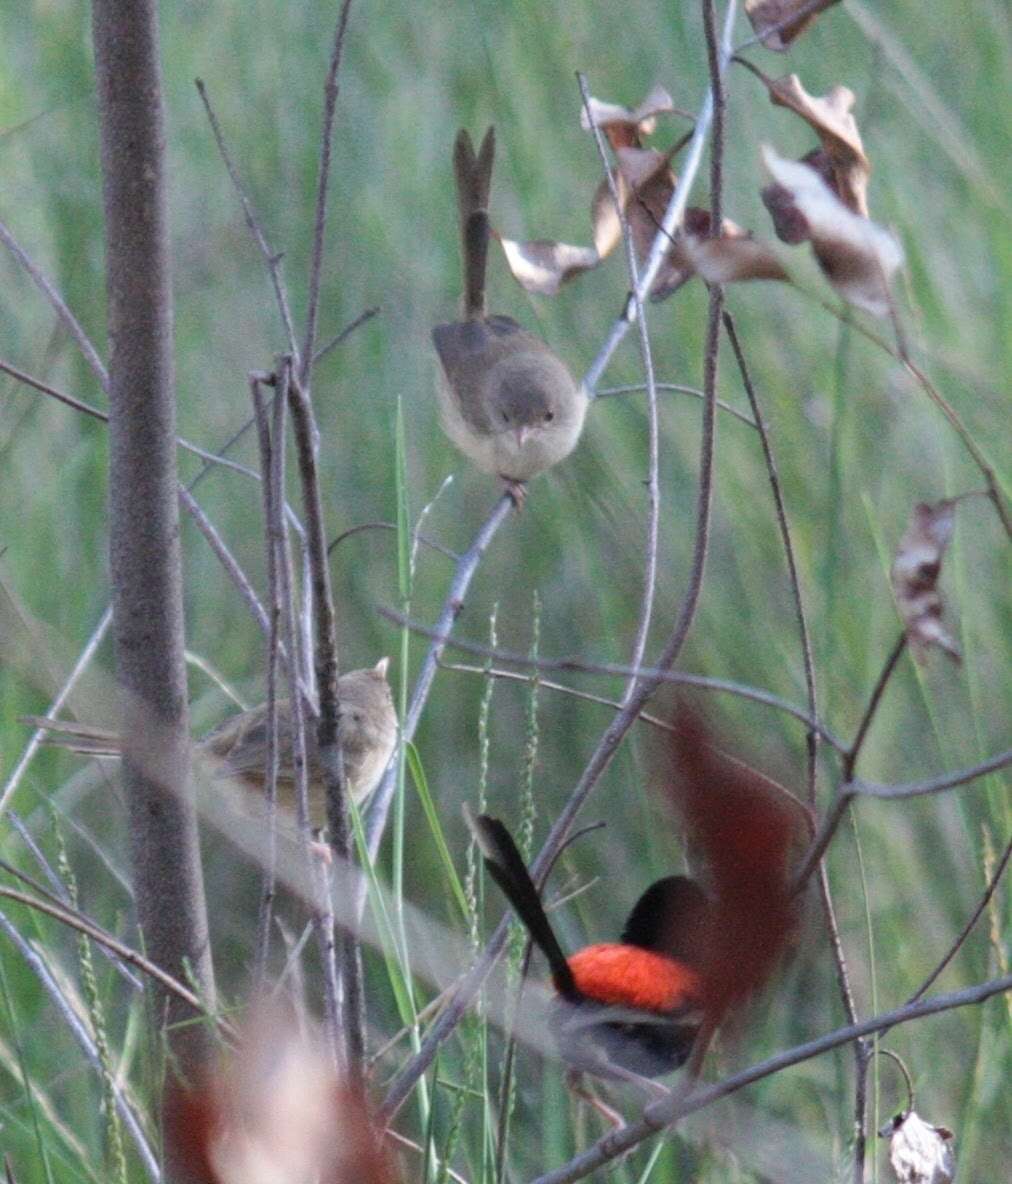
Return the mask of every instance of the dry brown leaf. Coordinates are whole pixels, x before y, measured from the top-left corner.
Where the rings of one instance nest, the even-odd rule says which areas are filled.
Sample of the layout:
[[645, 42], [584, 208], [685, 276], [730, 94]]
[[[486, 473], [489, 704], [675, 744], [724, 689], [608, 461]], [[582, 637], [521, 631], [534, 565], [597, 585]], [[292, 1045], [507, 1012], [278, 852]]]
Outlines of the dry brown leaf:
[[547, 240], [516, 241], [499, 237], [510, 271], [526, 291], [544, 295], [556, 295], [565, 282], [600, 264], [601, 256], [593, 247], [583, 247]]
[[[761, 39], [764, 46], [768, 49], [780, 52], [786, 51], [791, 43], [811, 24], [820, 13], [839, 1], [837, 0], [788, 0], [745, 0], [745, 10], [755, 32]], [[790, 19], [802, 10], [808, 10], [794, 20]]]
[[905, 1114], [898, 1115], [878, 1133], [890, 1139], [890, 1163], [899, 1184], [952, 1184], [955, 1174], [955, 1162], [952, 1145], [953, 1135], [947, 1128], [934, 1126], [926, 1122], [912, 1110]]
[[591, 119], [606, 137], [613, 148], [642, 146], [642, 137], [653, 133], [656, 127], [656, 116], [674, 111], [674, 105], [670, 95], [661, 85], [656, 85], [636, 108], [629, 108], [590, 97], [588, 104], [581, 109], [581, 127], [585, 130], [591, 130]]
[[[722, 220], [720, 237], [710, 238], [711, 218], [709, 211], [696, 207], [688, 207], [652, 288], [651, 300], [663, 300], [698, 273], [710, 284], [755, 279], [787, 280], [787, 274], [770, 248], [753, 240], [748, 232], [727, 218]], [[665, 154], [653, 150], [624, 148], [616, 151], [619, 174], [627, 189], [626, 212], [637, 257], [645, 263], [674, 190], [676, 179]]]
[[921, 658], [929, 647], [938, 646], [958, 662], [961, 656], [957, 645], [942, 623], [944, 607], [937, 586], [943, 557], [953, 532], [955, 502], [949, 498], [934, 504], [921, 503], [916, 506], [909, 526], [901, 540], [891, 568], [891, 579], [899, 610], [905, 625], [908, 640], [916, 657]]
[[833, 179], [808, 156], [804, 160], [817, 169], [846, 207], [856, 214], [868, 217], [867, 190], [871, 167], [864, 150], [857, 124], [851, 112], [855, 99], [854, 93], [844, 86], [834, 86], [824, 97], [809, 95], [795, 73], [775, 81], [752, 67], [768, 88], [772, 103], [792, 110], [809, 124], [819, 137]]
[[877, 316], [887, 316], [891, 310], [890, 280], [903, 261], [902, 249], [893, 235], [869, 219], [854, 213], [844, 205], [824, 181], [818, 168], [806, 163], [785, 160], [770, 148], [763, 147], [763, 160], [775, 183], [762, 191], [763, 199], [771, 213], [778, 235], [783, 241], [794, 243], [810, 240], [821, 268], [829, 281], [844, 300]]

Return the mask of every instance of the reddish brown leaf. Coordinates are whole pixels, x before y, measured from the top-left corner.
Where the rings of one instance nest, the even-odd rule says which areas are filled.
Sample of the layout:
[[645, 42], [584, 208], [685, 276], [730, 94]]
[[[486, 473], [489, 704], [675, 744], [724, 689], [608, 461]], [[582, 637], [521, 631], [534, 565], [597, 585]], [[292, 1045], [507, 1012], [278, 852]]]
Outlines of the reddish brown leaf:
[[905, 1114], [897, 1115], [879, 1134], [890, 1139], [890, 1162], [898, 1184], [952, 1184], [955, 1174], [955, 1162], [952, 1145], [953, 1135], [947, 1128], [934, 1126], [926, 1122], [912, 1110]]
[[[745, 9], [754, 30], [767, 49], [782, 52], [815, 20], [816, 16], [837, 2], [837, 0], [785, 0], [746, 0]], [[791, 20], [799, 11], [803, 14]]]
[[166, 1108], [167, 1135], [182, 1157], [188, 1176], [202, 1184], [394, 1184], [398, 1176], [371, 1120], [365, 1100], [338, 1077], [325, 1051], [325, 1039], [318, 1033], [314, 1042], [298, 1034], [276, 1010], [260, 1013], [248, 1027], [245, 1042], [195, 1089], [171, 1091]]
[[779, 236], [784, 241], [795, 243], [810, 240], [821, 268], [829, 281], [844, 300], [878, 316], [888, 316], [891, 307], [890, 280], [903, 261], [902, 249], [893, 235], [869, 219], [853, 213], [840, 201], [823, 180], [818, 170], [805, 163], [786, 161], [768, 147], [763, 149], [764, 162], [775, 182], [763, 191], [763, 198], [771, 212]]
[[921, 503], [916, 506], [909, 527], [901, 539], [891, 570], [891, 579], [898, 606], [906, 628], [908, 640], [916, 656], [921, 659], [929, 647], [938, 646], [958, 662], [960, 658], [959, 648], [942, 623], [944, 608], [942, 599], [937, 587], [942, 561], [954, 528], [954, 501], [947, 499], [934, 504]]
[[626, 147], [642, 147], [642, 137], [654, 133], [657, 115], [671, 112], [674, 108], [671, 96], [662, 86], [656, 85], [636, 108], [628, 108], [591, 97], [587, 106], [581, 109], [581, 127], [585, 130], [590, 130], [591, 124], [588, 114], [588, 107], [594, 123], [605, 135], [613, 148]]
[[683, 704], [675, 718], [673, 799], [703, 865], [703, 880], [714, 897], [702, 961], [706, 1005], [713, 1023], [718, 1023], [727, 1010], [756, 991], [767, 980], [782, 955], [797, 920], [789, 882], [789, 859], [802, 834], [801, 814], [796, 803], [743, 763], [723, 758], [702, 721]]

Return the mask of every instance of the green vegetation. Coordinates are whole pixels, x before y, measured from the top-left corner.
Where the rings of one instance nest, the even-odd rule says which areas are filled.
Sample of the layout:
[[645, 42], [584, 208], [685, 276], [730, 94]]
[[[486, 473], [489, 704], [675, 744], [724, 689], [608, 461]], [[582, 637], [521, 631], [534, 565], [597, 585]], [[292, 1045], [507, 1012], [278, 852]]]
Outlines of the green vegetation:
[[[466, 549], [500, 490], [453, 451], [437, 424], [430, 328], [456, 309], [459, 263], [449, 152], [457, 127], [498, 129], [492, 220], [503, 235], [589, 242], [588, 202], [601, 173], [592, 139], [579, 129], [578, 69], [599, 97], [634, 105], [656, 79], [683, 109], [696, 110], [708, 85], [701, 19], [693, 3], [355, 4], [341, 77], [320, 341], [375, 304], [382, 311], [321, 362], [313, 387], [329, 534], [372, 521], [398, 526], [353, 534], [332, 555], [342, 670], [393, 655], [393, 686], [409, 687], [426, 646], [378, 616], [378, 604], [435, 620], [453, 562], [422, 546], [411, 576], [407, 530], [453, 472], [425, 520], [423, 534], [458, 552]], [[996, 0], [965, 7], [849, 0], [825, 13], [785, 57], [754, 48], [748, 56], [774, 77], [795, 70], [811, 93], [850, 86], [870, 161], [872, 216], [897, 230], [908, 258], [898, 299], [911, 350], [1012, 490], [1004, 380], [1012, 364], [1007, 111], [998, 96], [1010, 46], [1006, 13]], [[179, 434], [215, 450], [251, 415], [247, 372], [270, 367], [285, 343], [264, 264], [247, 230], [192, 81], [200, 76], [285, 274], [301, 325], [312, 230], [322, 91], [336, 8], [318, 1], [205, 5], [164, 4], [162, 34], [173, 177]], [[815, 301], [838, 302], [812, 265], [798, 264], [807, 290], [769, 282], [727, 288], [781, 474], [813, 640], [821, 719], [848, 740], [900, 629], [888, 568], [914, 504], [981, 488], [982, 478], [957, 435], [894, 360]], [[474, 581], [456, 633], [485, 642], [491, 614], [503, 648], [621, 663], [629, 658], [642, 588], [647, 426], [642, 394], [592, 405], [583, 439], [570, 460], [532, 484], [525, 508], [499, 531]], [[611, 710], [550, 691], [512, 682], [496, 683], [488, 710], [482, 677], [441, 671], [405, 766], [377, 877], [468, 942], [462, 907], [481, 900], [483, 938], [504, 912], [500, 895], [471, 885], [461, 803], [479, 797], [521, 833], [531, 777], [536, 852], [609, 718]], [[44, 711], [107, 607], [106, 427], [0, 374], [0, 782], [6, 782], [28, 737], [18, 714]], [[828, 866], [860, 1016], [902, 1004], [963, 927], [1012, 831], [1007, 782], [1000, 773], [945, 794], [898, 802], [860, 800], [829, 851]], [[0, 2], [0, 215], [105, 352], [101, 193], [87, 4]], [[863, 750], [859, 773], [878, 782], [912, 781], [971, 765], [1007, 747], [1012, 658], [1008, 539], [986, 498], [962, 502], [941, 582], [964, 661], [901, 659]], [[677, 668], [760, 687], [800, 705], [805, 693], [795, 614], [763, 458], [753, 429], [719, 414], [712, 543], [701, 604]], [[846, 1047], [761, 1082], [621, 1161], [616, 1182], [852, 1179], [853, 1055]], [[0, 1136], [19, 1184], [110, 1179], [105, 1077], [89, 1063], [6, 928], [0, 935]], [[566, 947], [615, 936], [639, 891], [686, 858], [654, 789], [663, 775], [657, 732], [638, 724], [599, 784], [581, 820], [608, 823], [567, 850], [551, 882], [557, 892], [589, 885], [553, 917]], [[920, 1114], [955, 1131], [960, 1180], [998, 1181], [1012, 1158], [1012, 1013], [1001, 998], [897, 1028], [883, 1043], [911, 1067]], [[35, 757], [10, 804], [55, 867], [59, 856], [49, 809], [55, 809], [84, 912], [132, 945], [125, 834], [114, 781], [76, 757], [46, 750]], [[504, 1034], [479, 1016], [463, 1023], [397, 1121], [426, 1154], [406, 1153], [407, 1179], [439, 1178], [445, 1147], [467, 1181], [492, 1180]], [[194, 730], [203, 731], [231, 708], [210, 667], [251, 703], [263, 697], [264, 638], [202, 537], [182, 519]], [[75, 934], [21, 906], [0, 900], [0, 911], [46, 959], [87, 1024], [102, 1016], [114, 1079], [129, 1083], [152, 1140], [155, 1048], [141, 1001], [105, 958], [81, 959]], [[714, 1078], [844, 1023], [825, 927], [813, 896], [798, 951], [749, 1016], [721, 1039], [706, 1071]], [[694, 531], [701, 404], [677, 393], [661, 395], [659, 590], [648, 655], [668, 636], [687, 582]], [[596, 354], [628, 288], [621, 251], [553, 299], [525, 296], [494, 251], [489, 303], [539, 331], [579, 375]], [[601, 1127], [564, 1093], [560, 1066], [519, 1044], [507, 1156], [511, 1179], [531, 1179], [588, 1145]], [[773, 237], [760, 197], [759, 144], [796, 158], [815, 138], [744, 70], [730, 69], [725, 214], [765, 239]], [[105, 405], [97, 382], [25, 273], [0, 250], [0, 358], [91, 404]], [[217, 976], [227, 1006], [246, 998], [255, 938], [256, 878], [228, 846], [209, 836], [207, 872]], [[805, 729], [790, 716], [734, 696], [705, 699], [733, 751], [804, 794]], [[371, 1042], [374, 1051], [432, 999], [414, 964], [402, 914], [380, 917], [386, 948], [366, 954]], [[701, 387], [707, 291], [697, 279], [648, 314], [657, 379]], [[201, 483], [199, 501], [258, 590], [266, 583], [259, 486], [222, 468]], [[1009, 895], [1004, 885], [936, 989], [953, 990], [1007, 971]], [[905, 1088], [889, 1061], [872, 1063], [870, 1131], [905, 1103]], [[77, 718], [96, 724], [115, 718], [109, 693], [95, 680], [72, 699]], [[4, 817], [1, 858], [41, 880], [45, 872]], [[606, 386], [643, 381], [633, 332], [604, 376]], [[719, 397], [749, 411], [729, 348], [721, 347]], [[376, 1079], [394, 1076], [418, 1032], [383, 1053]], [[838, 761], [820, 755], [819, 808], [839, 781]], [[620, 698], [622, 680], [571, 676], [573, 686]], [[689, 126], [671, 115], [654, 138], [664, 148]], [[881, 1146], [870, 1147], [869, 1178], [889, 1178]], [[123, 1135], [131, 1181], [144, 1175], [127, 1131]], [[231, 455], [257, 466], [254, 432]], [[202, 462], [181, 451], [184, 481]], [[693, 201], [706, 203], [705, 166]], [[94, 663], [111, 672], [108, 644]]]

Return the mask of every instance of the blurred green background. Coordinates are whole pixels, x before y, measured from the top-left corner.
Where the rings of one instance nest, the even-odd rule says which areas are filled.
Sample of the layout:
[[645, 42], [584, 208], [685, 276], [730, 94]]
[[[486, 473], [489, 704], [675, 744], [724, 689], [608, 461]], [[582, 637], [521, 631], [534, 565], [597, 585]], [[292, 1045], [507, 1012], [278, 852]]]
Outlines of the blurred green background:
[[[322, 363], [314, 381], [329, 532], [396, 519], [394, 424], [399, 399], [406, 424], [409, 510], [413, 519], [452, 472], [423, 529], [451, 549], [464, 550], [499, 492], [453, 451], [436, 422], [430, 327], [455, 311], [459, 268], [448, 155], [457, 126], [498, 128], [492, 221], [507, 236], [589, 241], [588, 201], [600, 174], [593, 142], [579, 127], [578, 69], [598, 97], [634, 105], [657, 80], [683, 109], [697, 110], [707, 82], [700, 13], [696, 4], [476, 3], [354, 6], [341, 76], [320, 335], [323, 342], [370, 305], [383, 311]], [[988, 0], [967, 9], [899, 1], [884, 14], [850, 1], [824, 15], [786, 56], [747, 51], [769, 75], [796, 71], [812, 94], [849, 85], [872, 166], [871, 215], [898, 230], [908, 258], [899, 302], [913, 351], [1007, 481], [1009, 235], [1006, 6]], [[265, 269], [218, 156], [193, 81], [202, 78], [285, 275], [300, 326], [311, 239], [323, 81], [338, 6], [324, 3], [177, 3], [163, 6], [162, 38], [171, 168], [180, 435], [217, 449], [250, 415], [246, 375], [285, 346]], [[728, 289], [783, 479], [814, 642], [821, 715], [837, 735], [850, 736], [899, 627], [887, 570], [914, 503], [979, 488], [983, 480], [940, 415], [891, 359], [793, 287], [755, 283]], [[643, 395], [596, 405], [576, 454], [533, 486], [525, 509], [498, 533], [456, 626], [460, 635], [484, 640], [494, 604], [503, 646], [527, 649], [538, 593], [542, 653], [623, 662], [629, 655], [642, 583], [647, 429]], [[27, 739], [17, 714], [43, 709], [108, 604], [105, 427], [0, 376], [0, 595], [53, 632], [45, 644], [11, 611], [6, 651], [29, 655], [0, 669], [0, 772], [5, 780]], [[88, 5], [67, 0], [0, 1], [0, 214], [104, 349], [101, 193]], [[828, 861], [860, 1014], [902, 1003], [949, 945], [982, 891], [986, 849], [1003, 847], [1011, 827], [1007, 789], [998, 775], [945, 796], [902, 803], [860, 802]], [[942, 581], [965, 662], [902, 660], [866, 746], [860, 771], [878, 781], [912, 780], [972, 763], [1008, 745], [1010, 646], [1007, 543], [990, 505], [977, 498], [962, 505]], [[719, 415], [712, 548], [702, 600], [680, 668], [752, 684], [802, 704], [804, 687], [792, 600], [757, 435], [734, 418]], [[748, 1109], [715, 1110], [694, 1137], [666, 1142], [648, 1178], [683, 1181], [848, 1178], [853, 1056], [848, 1049], [799, 1066], [747, 1092]], [[98, 1084], [18, 954], [4, 939], [0, 1118], [19, 1181], [45, 1180], [44, 1143], [55, 1180], [103, 1178]], [[887, 1043], [911, 1065], [921, 1114], [955, 1130], [961, 1179], [999, 1180], [1010, 1157], [1009, 1009], [995, 1000], [896, 1030]], [[684, 857], [650, 790], [658, 766], [649, 735], [632, 733], [584, 813], [610, 825], [566, 856], [568, 876], [602, 877], [558, 916], [565, 943], [614, 936], [638, 891]], [[256, 701], [262, 695], [263, 639], [201, 536], [183, 519], [188, 647]], [[480, 679], [441, 672], [416, 741], [450, 850], [463, 876], [465, 839], [459, 804], [477, 793]], [[843, 1022], [827, 944], [814, 908], [802, 952], [716, 1061], [726, 1070]], [[694, 399], [662, 395], [660, 578], [650, 653], [666, 638], [685, 589], [693, 536], [700, 414]], [[493, 253], [490, 304], [540, 331], [578, 374], [587, 369], [626, 293], [622, 252], [551, 300], [525, 296]], [[341, 544], [332, 563], [343, 669], [401, 652], [399, 634], [374, 611], [398, 602], [395, 534], [370, 530]], [[805, 124], [770, 104], [755, 78], [733, 67], [729, 77], [726, 214], [763, 237], [773, 237], [758, 195], [760, 143], [797, 157], [816, 143]], [[27, 276], [0, 252], [0, 358], [97, 405], [105, 401], [92, 375]], [[84, 790], [76, 758], [46, 751], [34, 760], [12, 803], [48, 849], [53, 843], [46, 801], [93, 829], [113, 863], [125, 863], [114, 789]], [[568, 1122], [558, 1068], [523, 1050], [510, 1166], [520, 1180], [554, 1165], [593, 1135]], [[543, 690], [535, 784], [538, 841], [579, 775], [608, 711]], [[727, 744], [800, 792], [805, 781], [803, 728], [769, 709], [726, 697], [716, 704]], [[697, 281], [648, 313], [657, 377], [699, 387], [706, 292]], [[266, 583], [258, 486], [222, 469], [201, 483], [199, 500], [259, 589]], [[489, 803], [509, 821], [519, 820], [527, 690], [502, 683], [492, 700]], [[252, 924], [243, 872], [212, 866], [217, 969], [229, 999], [246, 987]], [[408, 792], [404, 895], [461, 929], [423, 812]], [[1010, 901], [1003, 890], [938, 986], [949, 990], [996, 974]], [[125, 900], [86, 846], [69, 837], [86, 909], [129, 936]], [[420, 551], [412, 615], [433, 620], [451, 575], [444, 556]], [[482, 1104], [467, 1098], [454, 1166], [469, 1179], [482, 1179]], [[8, 915], [74, 974], [74, 946], [66, 935], [13, 907]], [[224, 715], [227, 700], [202, 671], [190, 669], [196, 731]], [[368, 961], [376, 1033], [398, 1027], [383, 959]], [[122, 990], [101, 965], [114, 1049], [133, 1028]], [[608, 368], [606, 386], [642, 380], [634, 332]], [[720, 397], [748, 410], [729, 349], [721, 354]], [[445, 1140], [459, 1094], [436, 1087], [433, 1138]], [[889, 1065], [878, 1061], [882, 1121], [905, 1097]], [[472, 1036], [448, 1044], [440, 1075], [462, 1081]], [[83, 1147], [57, 1138], [36, 1100], [45, 1094]], [[616, 1179], [642, 1179], [649, 1147], [621, 1165]], [[20, 840], [3, 830], [4, 857], [32, 868]], [[670, 116], [652, 140], [666, 148], [688, 125]], [[779, 1171], [761, 1163], [774, 1132], [785, 1146]], [[809, 290], [833, 298], [810, 263], [798, 263]], [[819, 800], [826, 802], [838, 768], [824, 759]], [[109, 706], [83, 697], [77, 712], [101, 721]], [[234, 456], [255, 466], [255, 441], [247, 437]], [[617, 696], [622, 687], [601, 679], [578, 685]], [[190, 478], [200, 462], [181, 453], [181, 474]], [[490, 924], [503, 902], [487, 893]], [[705, 165], [694, 198], [706, 204]]]

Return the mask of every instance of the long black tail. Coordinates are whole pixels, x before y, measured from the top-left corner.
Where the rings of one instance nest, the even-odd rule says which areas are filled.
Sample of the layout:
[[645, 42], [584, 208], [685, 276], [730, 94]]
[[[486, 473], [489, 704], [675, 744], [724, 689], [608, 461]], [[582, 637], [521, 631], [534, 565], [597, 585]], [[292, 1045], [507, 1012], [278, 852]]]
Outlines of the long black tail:
[[487, 869], [506, 896], [535, 943], [547, 958], [556, 990], [565, 998], [574, 999], [580, 998], [570, 967], [560, 947], [543, 908], [536, 888], [510, 833], [500, 820], [484, 815], [473, 817], [467, 812], [466, 817], [482, 852]]
[[494, 128], [490, 127], [486, 133], [476, 157], [470, 136], [466, 130], [459, 130], [454, 149], [454, 169], [460, 217], [464, 279], [464, 316], [469, 319], [481, 318], [486, 314], [485, 287], [488, 247], [490, 234], [488, 212], [488, 205], [495, 146]]

